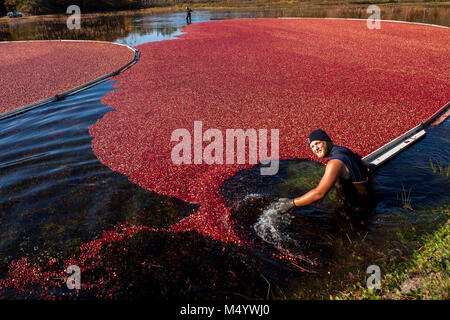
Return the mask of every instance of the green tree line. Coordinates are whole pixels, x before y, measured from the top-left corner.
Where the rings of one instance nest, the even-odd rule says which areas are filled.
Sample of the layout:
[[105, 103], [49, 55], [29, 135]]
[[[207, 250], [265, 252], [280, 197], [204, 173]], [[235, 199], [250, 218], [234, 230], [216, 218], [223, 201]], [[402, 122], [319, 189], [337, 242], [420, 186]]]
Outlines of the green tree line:
[[101, 11], [120, 10], [146, 8], [149, 7], [158, 6], [187, 3], [214, 2], [218, 0], [193, 0], [189, 1], [177, 0], [0, 0], [0, 13], [4, 14], [9, 11], [16, 11], [28, 14], [38, 14], [61, 13], [65, 13], [69, 5], [78, 5], [82, 12], [92, 12]]
[[134, 0], [96, 0], [92, 1], [86, 0], [3, 0], [6, 11], [19, 11], [24, 13], [33, 14], [58, 13], [65, 13], [69, 5], [79, 5], [82, 11], [92, 11], [122, 9], [132, 9], [137, 7], [140, 1]]

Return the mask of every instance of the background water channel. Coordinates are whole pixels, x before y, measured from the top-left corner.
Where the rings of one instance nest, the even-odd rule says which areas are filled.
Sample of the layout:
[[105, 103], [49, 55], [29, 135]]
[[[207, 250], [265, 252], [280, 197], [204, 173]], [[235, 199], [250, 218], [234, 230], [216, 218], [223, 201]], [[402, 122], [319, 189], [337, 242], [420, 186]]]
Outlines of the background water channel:
[[[69, 30], [66, 26], [67, 14], [51, 19], [32, 19], [21, 22], [10, 20], [0, 22], [0, 41], [31, 40], [70, 39], [100, 40], [123, 43], [132, 46], [138, 45], [146, 42], [170, 39], [174, 36], [181, 33], [181, 28], [186, 25], [185, 12], [151, 14], [153, 13], [132, 12], [128, 14], [99, 16], [89, 16], [83, 17], [80, 30]], [[341, 18], [350, 18], [365, 19], [369, 17], [367, 10], [368, 4], [354, 5], [325, 5], [305, 3], [295, 7], [281, 8], [265, 8], [241, 10], [232, 9], [210, 10], [195, 10], [192, 16], [192, 23], [214, 20], [252, 18], [296, 17]], [[414, 22], [450, 26], [450, 6], [446, 3], [420, 3], [401, 4], [389, 4], [379, 5], [381, 9], [381, 19], [388, 20], [410, 21]]]
[[[441, 125], [427, 129], [426, 137], [380, 168], [376, 176], [376, 191], [378, 203], [375, 215], [365, 225], [355, 225], [341, 221], [335, 214], [336, 202], [332, 194], [320, 204], [283, 215], [272, 215], [265, 210], [275, 198], [298, 196], [316, 184], [324, 171], [321, 164], [297, 159], [285, 160], [280, 163], [280, 172], [275, 176], [260, 176], [258, 167], [243, 171], [225, 182], [220, 190], [234, 210], [234, 218], [247, 236], [261, 242], [264, 248], [238, 248], [213, 241], [194, 233], [179, 234], [170, 236], [164, 233], [147, 234], [136, 255], [158, 251], [157, 268], [150, 282], [153, 287], [163, 288], [156, 295], [162, 298], [180, 297], [301, 298], [326, 298], [329, 290], [338, 289], [355, 279], [364, 279], [366, 266], [376, 263], [385, 268], [407, 254], [409, 248], [407, 239], [399, 237], [399, 232], [414, 230], [415, 235], [434, 230], [448, 218], [440, 211], [449, 205], [448, 163], [450, 158], [450, 124], [447, 118]], [[63, 100], [46, 105], [0, 122], [0, 278], [5, 277], [11, 260], [27, 255], [36, 258], [58, 255], [69, 258], [82, 243], [92, 240], [121, 222], [154, 227], [166, 227], [194, 212], [198, 208], [180, 200], [156, 194], [131, 183], [123, 176], [102, 165], [92, 153], [88, 128], [111, 109], [100, 102], [101, 98], [113, 89], [110, 80]], [[33, 22], [10, 26], [9, 34], [3, 25], [0, 33], [3, 40], [31, 39], [31, 30], [40, 30], [34, 39], [81, 38], [113, 41], [134, 46], [145, 42], [171, 39], [180, 34], [185, 22], [185, 13], [171, 13], [158, 16], [130, 16], [98, 18], [82, 35], [68, 37], [65, 28], [53, 27], [57, 22]], [[221, 19], [274, 16], [281, 13], [273, 11], [222, 12], [198, 11], [193, 14], [193, 23]], [[280, 250], [302, 255], [314, 268], [305, 269], [301, 266], [274, 258]], [[155, 296], [155, 292], [148, 288], [148, 279], [125, 297]], [[15, 292], [5, 297], [20, 297]]]

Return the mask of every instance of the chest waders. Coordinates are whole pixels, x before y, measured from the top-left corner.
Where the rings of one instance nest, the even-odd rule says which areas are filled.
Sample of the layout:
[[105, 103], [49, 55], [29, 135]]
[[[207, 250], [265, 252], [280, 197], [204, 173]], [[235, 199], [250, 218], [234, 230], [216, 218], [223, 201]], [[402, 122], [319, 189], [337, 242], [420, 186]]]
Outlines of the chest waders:
[[[336, 181], [335, 186], [338, 198], [346, 213], [352, 216], [363, 216], [370, 215], [374, 210], [376, 206], [376, 201], [373, 186], [373, 175], [368, 174], [365, 180], [355, 182], [348, 179], [340, 178]], [[333, 153], [334, 155], [341, 154], [345, 154], [352, 157], [356, 160], [361, 161], [359, 158], [350, 154], [338, 151], [338, 152]]]
[[338, 180], [335, 184], [337, 195], [346, 212], [352, 215], [370, 215], [376, 207], [376, 203], [371, 179], [373, 178], [369, 177], [365, 181], [357, 182], [352, 182], [348, 180], [340, 178]]

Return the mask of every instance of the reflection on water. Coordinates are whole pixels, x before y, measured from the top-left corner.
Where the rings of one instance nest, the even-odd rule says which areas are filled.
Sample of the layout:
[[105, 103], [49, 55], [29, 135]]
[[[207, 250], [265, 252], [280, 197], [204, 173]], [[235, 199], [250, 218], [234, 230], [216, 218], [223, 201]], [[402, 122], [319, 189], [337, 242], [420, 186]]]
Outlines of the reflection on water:
[[0, 264], [8, 261], [12, 258], [44, 247], [51, 254], [93, 239], [103, 230], [109, 229], [118, 223], [127, 221], [139, 225], [148, 225], [159, 228], [169, 226], [192, 212], [198, 207], [188, 205], [179, 200], [158, 195], [143, 189], [129, 182], [126, 177], [116, 173], [101, 164], [92, 152], [88, 128], [111, 109], [100, 103], [100, 99], [111, 90], [111, 82], [105, 82], [62, 101], [49, 104], [16, 117], [0, 121], [0, 144], [2, 151], [0, 155]]
[[[0, 41], [68, 39], [102, 40], [121, 43], [133, 46], [152, 41], [171, 39], [175, 36], [181, 34], [181, 29], [186, 25], [185, 12], [156, 15], [139, 13], [132, 13], [128, 15], [92, 17], [86, 17], [82, 19], [82, 25], [80, 30], [69, 30], [66, 26], [65, 16], [49, 20], [41, 21], [37, 20], [20, 23], [12, 21], [0, 23]], [[252, 18], [299, 17], [316, 17], [323, 18], [327, 17], [367, 19], [368, 15], [366, 11], [368, 5], [343, 5], [339, 6], [333, 5], [328, 6], [309, 4], [299, 4], [301, 5], [286, 8], [264, 9], [258, 9], [242, 11], [232, 10], [225, 10], [207, 11], [197, 10], [193, 13], [192, 22], [196, 23], [214, 20]], [[381, 20], [398, 20], [450, 26], [450, 7], [443, 5], [424, 5], [390, 4], [381, 6]]]

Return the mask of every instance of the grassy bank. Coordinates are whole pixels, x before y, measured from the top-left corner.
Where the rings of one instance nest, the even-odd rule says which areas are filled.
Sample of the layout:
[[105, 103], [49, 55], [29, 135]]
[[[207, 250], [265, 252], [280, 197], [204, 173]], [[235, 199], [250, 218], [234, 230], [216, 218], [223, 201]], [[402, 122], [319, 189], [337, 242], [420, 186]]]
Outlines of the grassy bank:
[[[346, 299], [344, 300], [371, 299], [387, 299], [394, 300], [417, 299], [430, 299], [445, 300], [450, 299], [450, 281], [449, 277], [450, 259], [450, 218], [445, 224], [434, 233], [421, 236], [416, 238], [413, 230], [398, 236], [405, 238], [409, 241], [414, 241], [417, 248], [410, 257], [395, 264], [384, 274], [382, 269], [381, 289], [370, 290], [366, 288], [366, 284], [358, 282], [347, 290], [339, 292], [329, 297], [337, 300]], [[448, 219], [450, 216], [450, 211], [448, 206], [434, 211], [437, 213], [446, 214]]]

